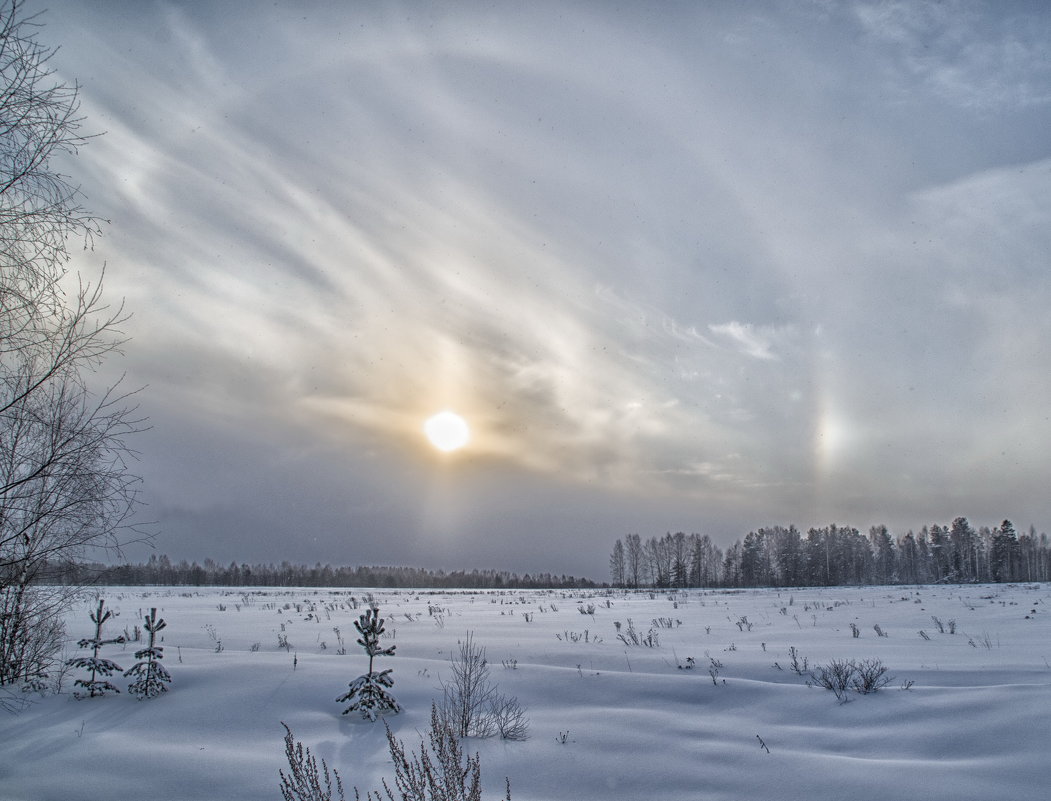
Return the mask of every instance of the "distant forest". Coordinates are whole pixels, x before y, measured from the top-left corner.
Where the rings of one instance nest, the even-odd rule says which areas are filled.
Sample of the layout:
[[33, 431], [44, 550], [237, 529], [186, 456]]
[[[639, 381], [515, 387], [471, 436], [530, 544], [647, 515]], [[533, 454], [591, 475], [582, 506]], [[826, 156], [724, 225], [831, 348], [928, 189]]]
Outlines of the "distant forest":
[[729, 588], [1051, 581], [1051, 544], [1047, 534], [1030, 532], [1019, 535], [1007, 519], [998, 526], [974, 528], [965, 517], [957, 517], [949, 526], [933, 525], [894, 539], [885, 525], [873, 526], [865, 536], [853, 527], [831, 525], [801, 533], [795, 526], [759, 528], [724, 550], [717, 548], [708, 535], [681, 532], [645, 539], [634, 533], [616, 541], [609, 559], [610, 578], [608, 586], [586, 578], [548, 573], [522, 574], [493, 570], [436, 570], [399, 566], [350, 566], [229, 563], [226, 567], [211, 560], [172, 562], [167, 555], [155, 555], [139, 564], [69, 563], [51, 566], [46, 579], [56, 583], [122, 585], [213, 586], [362, 587], [472, 589], [598, 588], [604, 586], [631, 588]]
[[569, 588], [592, 588], [598, 586], [590, 579], [544, 573], [518, 575], [510, 572], [491, 570], [464, 570], [450, 571], [394, 566], [364, 566], [294, 565], [286, 561], [279, 564], [238, 564], [234, 561], [225, 567], [207, 558], [202, 564], [183, 560], [175, 564], [165, 555], [154, 555], [145, 563], [110, 566], [99, 564], [68, 564], [51, 571], [51, 580], [61, 583], [134, 586], [153, 585], [222, 586], [355, 587], [501, 589]]
[[1008, 519], [996, 528], [973, 528], [966, 518], [958, 517], [948, 526], [933, 525], [894, 539], [885, 525], [873, 526], [866, 537], [853, 527], [810, 528], [804, 536], [795, 526], [760, 528], [721, 552], [707, 535], [676, 533], [644, 540], [636, 533], [616, 542], [609, 560], [611, 584], [620, 587], [719, 587], [810, 586], [1051, 581], [1051, 550], [1047, 534], [1038, 535], [1031, 526], [1028, 534], [1018, 535]]

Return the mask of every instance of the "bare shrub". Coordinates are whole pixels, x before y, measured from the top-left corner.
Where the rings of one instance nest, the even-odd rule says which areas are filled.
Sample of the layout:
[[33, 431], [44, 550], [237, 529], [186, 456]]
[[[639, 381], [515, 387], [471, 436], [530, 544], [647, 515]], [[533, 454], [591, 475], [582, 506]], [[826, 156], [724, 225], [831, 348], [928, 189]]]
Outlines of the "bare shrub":
[[790, 667], [797, 675], [804, 676], [808, 671], [808, 659], [804, 656], [800, 661], [800, 655], [795, 646], [790, 646], [789, 651], [789, 655], [791, 660]]
[[877, 691], [893, 681], [893, 677], [887, 675], [887, 669], [879, 659], [872, 658], [857, 662], [853, 660], [833, 660], [826, 665], [820, 667], [811, 674], [814, 681], [817, 685], [833, 692], [841, 704], [847, 700], [846, 693], [851, 689], [860, 694], [869, 694]]
[[17, 585], [0, 587], [0, 686], [20, 683], [31, 689], [43, 688], [47, 677], [58, 664], [58, 658], [67, 634], [60, 611], [71, 601], [69, 588], [38, 587]]
[[979, 635], [972, 638], [972, 644], [975, 643], [991, 651], [993, 643], [991, 635], [987, 632], [983, 632]]
[[[388, 744], [395, 769], [395, 793], [384, 780], [383, 789], [388, 801], [482, 801], [480, 756], [463, 756], [457, 734], [444, 723], [441, 712], [432, 704], [431, 725], [427, 743], [421, 742], [419, 752], [406, 752], [405, 746], [396, 739], [388, 727], [387, 732]], [[365, 801], [383, 801], [379, 793], [369, 793]], [[508, 781], [505, 801], [511, 801], [510, 789]]]
[[627, 627], [622, 632], [620, 622], [615, 623], [618, 638], [626, 645], [631, 646], [640, 646], [640, 639], [634, 627], [634, 624], [631, 618], [627, 618]]
[[[345, 798], [340, 774], [334, 768], [330, 774], [327, 764], [322, 760], [320, 772], [315, 758], [301, 742], [295, 741], [291, 729], [282, 721], [286, 733], [284, 738], [286, 758], [289, 764], [289, 773], [278, 771], [281, 779], [280, 788], [284, 801], [344, 801]], [[333, 777], [338, 795], [333, 797]]]
[[892, 681], [893, 677], [887, 675], [887, 669], [880, 659], [866, 659], [854, 664], [854, 673], [851, 679], [851, 687], [860, 694], [866, 694], [873, 693], [884, 687]]
[[528, 736], [528, 721], [523, 708], [516, 697], [502, 695], [490, 678], [490, 671], [484, 647], [475, 644], [472, 633], [468, 632], [465, 638], [460, 642], [458, 651], [450, 658], [451, 681], [441, 683], [442, 698], [437, 710], [443, 724], [459, 737], [490, 737], [498, 735], [507, 740], [525, 740]]
[[[432, 704], [430, 728], [427, 741], [421, 741], [418, 752], [409, 751], [393, 734], [388, 726], [386, 730], [389, 751], [395, 773], [393, 790], [386, 780], [382, 781], [382, 791], [368, 791], [364, 797], [365, 801], [482, 801], [480, 757], [464, 756], [456, 733], [446, 726], [437, 707]], [[310, 749], [294, 739], [293, 732], [282, 722], [285, 732], [285, 752], [289, 767], [288, 773], [280, 771], [280, 787], [284, 801], [346, 801], [341, 777], [337, 769], [330, 769], [322, 758], [320, 769]], [[511, 801], [509, 781], [505, 780], [506, 792], [503, 801]], [[356, 786], [353, 797], [358, 801], [363, 798]]]
[[522, 741], [528, 739], [529, 733], [529, 722], [524, 709], [516, 697], [497, 694], [490, 708], [490, 713], [495, 723], [497, 731], [500, 737], [505, 740]]
[[846, 702], [846, 694], [851, 685], [851, 681], [855, 668], [853, 660], [838, 660], [834, 659], [826, 665], [819, 666], [812, 676], [817, 685], [833, 692], [839, 702]]
[[491, 712], [497, 694], [496, 689], [490, 679], [490, 673], [484, 647], [474, 644], [473, 633], [469, 632], [460, 643], [458, 651], [450, 658], [451, 681], [441, 683], [442, 701], [438, 710], [443, 726], [451, 730], [459, 737], [488, 737], [496, 734], [496, 725]]

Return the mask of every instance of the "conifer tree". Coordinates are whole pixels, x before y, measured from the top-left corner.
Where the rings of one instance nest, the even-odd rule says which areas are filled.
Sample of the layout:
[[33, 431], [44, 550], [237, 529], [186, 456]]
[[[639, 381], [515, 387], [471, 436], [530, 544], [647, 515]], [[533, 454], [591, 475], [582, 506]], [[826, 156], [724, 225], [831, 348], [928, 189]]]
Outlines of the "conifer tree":
[[95, 624], [95, 637], [78, 640], [78, 647], [92, 649], [92, 656], [71, 658], [66, 662], [69, 666], [90, 671], [90, 679], [76, 679], [75, 685], [85, 688], [88, 693], [74, 692], [74, 697], [78, 699], [89, 697], [103, 696], [108, 692], [118, 693], [121, 691], [106, 679], [112, 674], [122, 671], [121, 667], [111, 660], [99, 657], [99, 652], [102, 647], [109, 644], [121, 644], [125, 641], [123, 635], [110, 639], [103, 639], [102, 630], [104, 623], [113, 616], [113, 612], [105, 607], [105, 602], [100, 598], [97, 611], [90, 614], [90, 618]]
[[350, 683], [348, 692], [335, 700], [339, 702], [351, 702], [342, 714], [346, 715], [352, 711], [359, 711], [364, 718], [372, 721], [385, 712], [400, 712], [400, 706], [395, 699], [387, 690], [393, 686], [393, 680], [390, 675], [391, 669], [377, 672], [372, 668], [375, 656], [390, 656], [394, 654], [396, 645], [386, 648], [380, 647], [379, 640], [384, 631], [384, 620], [378, 616], [378, 607], [372, 606], [354, 624], [361, 636], [357, 641], [365, 650], [369, 657], [369, 669], [367, 674], [360, 676]]
[[163, 647], [155, 645], [156, 633], [167, 626], [165, 621], [156, 617], [157, 608], [150, 608], [150, 615], [144, 617], [144, 628], [149, 636], [147, 648], [135, 652], [135, 658], [141, 660], [124, 673], [125, 677], [134, 676], [134, 680], [129, 685], [129, 692], [141, 699], [155, 697], [168, 690], [167, 684], [171, 683], [171, 676], [159, 660], [163, 659]]

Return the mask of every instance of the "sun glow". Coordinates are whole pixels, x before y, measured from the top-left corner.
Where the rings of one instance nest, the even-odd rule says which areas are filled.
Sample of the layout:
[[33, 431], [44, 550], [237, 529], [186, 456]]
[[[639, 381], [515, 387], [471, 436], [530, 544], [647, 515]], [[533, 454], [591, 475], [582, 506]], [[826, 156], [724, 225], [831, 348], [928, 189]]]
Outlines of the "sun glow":
[[460, 416], [450, 411], [444, 411], [429, 418], [424, 425], [424, 431], [431, 444], [440, 450], [448, 452], [456, 450], [466, 445], [470, 438], [470, 430], [465, 420]]

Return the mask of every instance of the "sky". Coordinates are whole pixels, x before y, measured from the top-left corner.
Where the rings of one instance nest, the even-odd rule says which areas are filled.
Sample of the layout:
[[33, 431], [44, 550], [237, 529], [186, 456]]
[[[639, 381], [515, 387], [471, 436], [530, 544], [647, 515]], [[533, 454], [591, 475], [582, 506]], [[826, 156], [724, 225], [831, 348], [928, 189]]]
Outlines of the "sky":
[[[134, 441], [156, 551], [178, 558], [549, 571], [605, 579], [612, 542], [629, 533], [706, 532], [722, 547], [761, 525], [887, 524], [895, 535], [965, 515], [976, 525], [1051, 526], [1051, 269], [1051, 10], [1044, 2], [478, 3], [28, 2], [27, 11], [44, 10], [40, 38], [61, 48], [54, 61], [61, 77], [79, 82], [86, 131], [99, 134], [68, 167], [92, 211], [111, 221], [92, 252], [75, 252], [73, 269], [94, 277], [105, 263], [107, 294], [133, 312], [123, 357], [107, 362], [98, 381], [125, 375], [152, 427]], [[463, 416], [472, 432], [466, 448], [443, 454], [425, 440], [423, 421], [446, 408]]]

